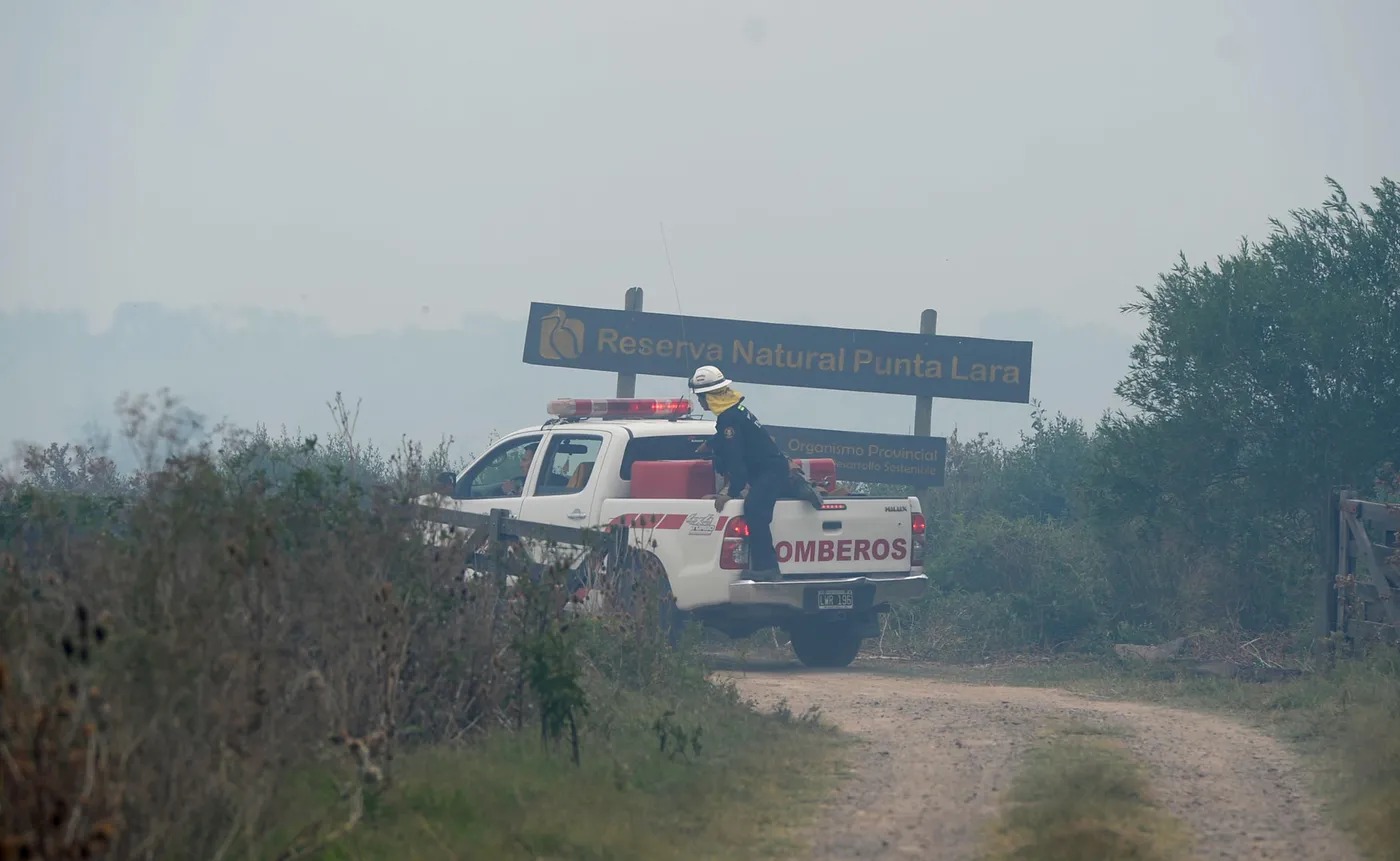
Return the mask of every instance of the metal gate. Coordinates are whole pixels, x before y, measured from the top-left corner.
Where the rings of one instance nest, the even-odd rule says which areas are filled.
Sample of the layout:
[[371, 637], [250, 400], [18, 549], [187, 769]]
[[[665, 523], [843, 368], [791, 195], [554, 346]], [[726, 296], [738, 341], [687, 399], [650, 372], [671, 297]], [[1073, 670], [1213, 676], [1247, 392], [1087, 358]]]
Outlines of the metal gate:
[[1368, 642], [1400, 643], [1400, 504], [1376, 502], [1357, 498], [1350, 491], [1342, 490], [1332, 496], [1331, 539], [1328, 544], [1334, 553], [1333, 575], [1324, 595], [1322, 627], [1358, 645]]

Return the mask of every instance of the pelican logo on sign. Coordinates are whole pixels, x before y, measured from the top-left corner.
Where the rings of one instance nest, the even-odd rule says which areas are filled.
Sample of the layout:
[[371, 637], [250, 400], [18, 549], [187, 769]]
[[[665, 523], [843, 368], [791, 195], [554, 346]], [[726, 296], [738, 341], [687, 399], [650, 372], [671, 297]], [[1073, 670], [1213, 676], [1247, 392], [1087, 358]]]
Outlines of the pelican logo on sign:
[[569, 318], [562, 309], [558, 308], [541, 318], [540, 330], [539, 353], [541, 358], [548, 360], [575, 360], [579, 358], [584, 349], [585, 329], [582, 321]]

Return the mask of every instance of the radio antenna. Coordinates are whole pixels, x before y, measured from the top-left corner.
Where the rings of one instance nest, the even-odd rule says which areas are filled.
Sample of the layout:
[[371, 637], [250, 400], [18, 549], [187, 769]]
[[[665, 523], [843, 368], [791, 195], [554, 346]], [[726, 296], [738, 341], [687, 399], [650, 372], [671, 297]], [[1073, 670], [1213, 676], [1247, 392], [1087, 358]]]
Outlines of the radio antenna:
[[[676, 279], [670, 251], [664, 224], [664, 222], [659, 222], [660, 231], [671, 281], [677, 303], [678, 311], [682, 319], [682, 327], [684, 327], [684, 313], [681, 304], [681, 299], [678, 284]], [[682, 333], [684, 338], [684, 329]]]
[[[678, 283], [676, 277], [663, 220], [659, 226], [670, 277], [677, 304], [678, 312], [680, 319], [682, 341], [688, 341], [685, 326], [685, 320]], [[687, 387], [686, 396], [689, 397], [689, 387]]]

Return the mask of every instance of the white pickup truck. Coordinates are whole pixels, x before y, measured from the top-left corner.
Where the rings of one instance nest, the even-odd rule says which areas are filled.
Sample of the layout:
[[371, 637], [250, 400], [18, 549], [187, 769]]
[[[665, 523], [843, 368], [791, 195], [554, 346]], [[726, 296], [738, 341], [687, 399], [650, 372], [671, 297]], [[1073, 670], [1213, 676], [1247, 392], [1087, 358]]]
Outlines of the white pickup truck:
[[[782, 577], [776, 581], [742, 579], [747, 560], [743, 499], [729, 500], [719, 512], [705, 495], [715, 493], [715, 476], [702, 446], [715, 434], [715, 421], [693, 416], [690, 400], [613, 399], [597, 400], [559, 399], [549, 403], [550, 421], [504, 436], [459, 475], [444, 474], [440, 480], [451, 489], [420, 498], [420, 504], [482, 515], [501, 508], [518, 520], [576, 528], [607, 529], [619, 524], [629, 526], [630, 543], [662, 572], [679, 617], [692, 619], [736, 639], [773, 625], [788, 631], [797, 658], [807, 666], [842, 667], [854, 661], [864, 638], [878, 634], [878, 615], [889, 610], [891, 601], [918, 597], [928, 586], [922, 570], [926, 525], [917, 497], [825, 496], [819, 511], [810, 502], [779, 500], [771, 526]], [[805, 472], [815, 468], [827, 490], [834, 489], [834, 462], [794, 461]]]

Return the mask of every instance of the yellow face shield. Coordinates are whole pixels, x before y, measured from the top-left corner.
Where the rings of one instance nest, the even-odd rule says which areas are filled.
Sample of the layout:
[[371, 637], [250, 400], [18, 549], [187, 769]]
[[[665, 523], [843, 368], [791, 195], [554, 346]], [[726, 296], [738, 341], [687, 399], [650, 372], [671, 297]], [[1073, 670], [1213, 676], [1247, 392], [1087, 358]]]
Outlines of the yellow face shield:
[[708, 409], [717, 415], [737, 404], [743, 397], [739, 391], [731, 386], [726, 388], [706, 393], [704, 396]]

